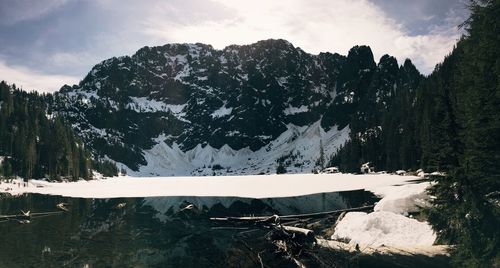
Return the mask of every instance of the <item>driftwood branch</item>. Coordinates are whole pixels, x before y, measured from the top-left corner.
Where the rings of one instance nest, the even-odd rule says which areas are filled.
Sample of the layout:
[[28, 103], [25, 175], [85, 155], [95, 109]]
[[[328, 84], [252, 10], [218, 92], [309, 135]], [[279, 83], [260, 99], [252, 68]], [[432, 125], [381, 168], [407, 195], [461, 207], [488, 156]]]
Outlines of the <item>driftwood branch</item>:
[[366, 210], [371, 209], [375, 206], [373, 205], [368, 205], [366, 206], [343, 209], [330, 211], [314, 213], [303, 214], [291, 215], [280, 216], [280, 218], [307, 218], [322, 217], [330, 215], [338, 214], [343, 212], [362, 211]]
[[[316, 213], [312, 213], [289, 215], [256, 216], [238, 217], [222, 217], [210, 218], [210, 220], [224, 225], [226, 224], [234, 226], [245, 227], [252, 227], [256, 230], [261, 229], [266, 229], [270, 231], [266, 234], [267, 240], [274, 246], [273, 254], [276, 254], [300, 267], [305, 267], [298, 259], [305, 254], [309, 254], [316, 246], [317, 242], [315, 234], [313, 230], [302, 227], [303, 226], [312, 226], [315, 224], [306, 225], [300, 223], [306, 223], [313, 219], [319, 222], [325, 220], [329, 222], [334, 214], [343, 217], [347, 212], [354, 211], [364, 211], [373, 208], [373, 205], [365, 206]], [[258, 266], [265, 266], [259, 252], [256, 258]], [[293, 224], [299, 224], [301, 227], [291, 226]], [[255, 253], [249, 246], [248, 248], [251, 252]]]
[[47, 212], [31, 213], [29, 212], [31, 211], [25, 212], [21, 211], [21, 213], [20, 214], [10, 215], [0, 215], [0, 221], [16, 220], [21, 222], [22, 221], [28, 223], [31, 219], [41, 217], [49, 216], [54, 215], [58, 215], [64, 213], [64, 211]]
[[344, 217], [345, 216], [347, 212], [342, 212], [338, 217], [335, 222], [333, 226], [331, 227], [335, 228], [340, 222]]
[[286, 231], [295, 235], [298, 236], [302, 237], [305, 240], [315, 240], [314, 233], [315, 232], [309, 229], [302, 228], [290, 226], [286, 226], [282, 225], [281, 227]]
[[291, 221], [291, 220], [295, 221], [299, 219], [308, 218], [323, 217], [331, 215], [343, 213], [343, 212], [360, 211], [371, 209], [375, 206], [370, 205], [366, 206], [336, 210], [323, 212], [302, 214], [290, 215], [284, 215], [280, 216], [276, 215], [270, 216], [264, 216], [232, 217], [223, 217], [209, 218], [213, 221], [224, 222], [245, 222], [264, 223], [277, 222], [277, 220], [282, 221], [280, 222], [287, 221]]

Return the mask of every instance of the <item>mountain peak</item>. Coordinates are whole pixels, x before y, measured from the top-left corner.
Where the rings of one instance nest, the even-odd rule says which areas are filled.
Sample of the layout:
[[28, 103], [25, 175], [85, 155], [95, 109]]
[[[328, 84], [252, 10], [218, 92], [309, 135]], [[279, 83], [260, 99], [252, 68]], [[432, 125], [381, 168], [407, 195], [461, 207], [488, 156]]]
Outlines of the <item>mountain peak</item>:
[[389, 71], [390, 72], [395, 73], [398, 71], [399, 67], [397, 60], [395, 57], [386, 54], [384, 55], [383, 55], [379, 61], [378, 66], [379, 69], [385, 69]]

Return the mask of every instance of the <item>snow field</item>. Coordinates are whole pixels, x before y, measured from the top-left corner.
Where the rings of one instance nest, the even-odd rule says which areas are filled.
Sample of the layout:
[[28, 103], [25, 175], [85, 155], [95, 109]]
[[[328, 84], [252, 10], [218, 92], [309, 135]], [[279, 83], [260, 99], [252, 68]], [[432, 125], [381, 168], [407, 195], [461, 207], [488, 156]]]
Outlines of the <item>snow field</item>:
[[[61, 183], [55, 183], [37, 180], [31, 180], [26, 187], [18, 187], [16, 183], [22, 180], [15, 180], [13, 184], [3, 182], [0, 186], [0, 192], [8, 192], [12, 194], [35, 193], [73, 197], [92, 198], [146, 197], [161, 196], [226, 196], [256, 198], [288, 197], [328, 192], [335, 192], [365, 189], [376, 193], [390, 185], [404, 184], [418, 177], [387, 175], [389, 174], [357, 175], [336, 173], [338, 174], [295, 174], [273, 175], [225, 176], [185, 177], [131, 177], [127, 176], [93, 180]], [[12, 189], [7, 191], [7, 187]]]

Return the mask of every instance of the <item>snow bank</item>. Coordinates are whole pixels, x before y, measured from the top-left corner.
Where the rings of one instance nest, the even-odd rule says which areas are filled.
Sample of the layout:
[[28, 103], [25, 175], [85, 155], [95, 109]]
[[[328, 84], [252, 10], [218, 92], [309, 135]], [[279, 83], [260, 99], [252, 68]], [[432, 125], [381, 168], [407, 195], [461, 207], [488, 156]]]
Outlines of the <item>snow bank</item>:
[[335, 227], [335, 232], [331, 239], [349, 239], [351, 244], [358, 244], [361, 246], [378, 247], [383, 245], [388, 246], [430, 246], [434, 243], [436, 236], [431, 227], [428, 223], [423, 222], [390, 212], [374, 212], [369, 214], [362, 212], [351, 212], [346, 214], [339, 224]]
[[374, 211], [387, 211], [399, 214], [404, 214], [418, 212], [420, 207], [426, 207], [429, 205], [428, 200], [429, 199], [427, 194], [426, 189], [431, 186], [431, 182], [422, 182], [424, 183], [409, 184], [397, 186], [390, 186], [377, 189], [378, 190], [378, 194], [384, 196], [375, 206]]
[[318, 193], [356, 190], [363, 189], [377, 193], [381, 189], [391, 185], [405, 184], [418, 177], [390, 175], [386, 174], [382, 175], [375, 174], [367, 175], [339, 174], [288, 174], [284, 175], [221, 176], [211, 177], [116, 177], [107, 179], [61, 183], [52, 183], [43, 181], [31, 180], [27, 187], [4, 183], [0, 184], [0, 192], [9, 192], [13, 194], [20, 194], [26, 192], [74, 197], [93, 198], [142, 197], [165, 196], [228, 196], [258, 198], [299, 196]]
[[[345, 216], [337, 225], [332, 239], [346, 239], [350, 240], [350, 244], [358, 244], [373, 248], [379, 247], [383, 245], [396, 247], [417, 246], [432, 246], [436, 238], [436, 236], [430, 225], [426, 222], [420, 222], [414, 219], [404, 217], [410, 212], [418, 212], [419, 207], [423, 207], [428, 206], [428, 196], [425, 190], [432, 185], [428, 182], [414, 183], [410, 182], [397, 185], [389, 185], [372, 189], [375, 194], [383, 197], [376, 205], [373, 213], [351, 212], [346, 214]], [[408, 176], [398, 176], [406, 178]]]

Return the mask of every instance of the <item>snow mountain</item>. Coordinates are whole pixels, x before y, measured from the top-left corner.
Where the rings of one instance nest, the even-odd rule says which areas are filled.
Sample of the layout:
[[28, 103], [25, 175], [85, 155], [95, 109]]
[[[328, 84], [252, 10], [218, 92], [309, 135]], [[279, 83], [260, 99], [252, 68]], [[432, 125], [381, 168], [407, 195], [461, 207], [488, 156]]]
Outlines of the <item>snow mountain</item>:
[[53, 111], [64, 117], [74, 128], [95, 155], [126, 165], [130, 174], [158, 176], [181, 175], [244, 174], [275, 173], [277, 160], [283, 162], [289, 172], [310, 172], [315, 166], [322, 150], [327, 158], [348, 140], [353, 120], [370, 114], [368, 107], [385, 107], [394, 91], [407, 88], [402, 81], [411, 73], [418, 72], [408, 59], [403, 66], [399, 66], [395, 58], [384, 55], [377, 65], [368, 46], [354, 46], [347, 56], [328, 53], [310, 54], [284, 40], [271, 39], [244, 46], [232, 45], [220, 50], [204, 44], [168, 44], [163, 46], [142, 48], [133, 55], [108, 59], [96, 65], [78, 85], [64, 87], [54, 95]]

